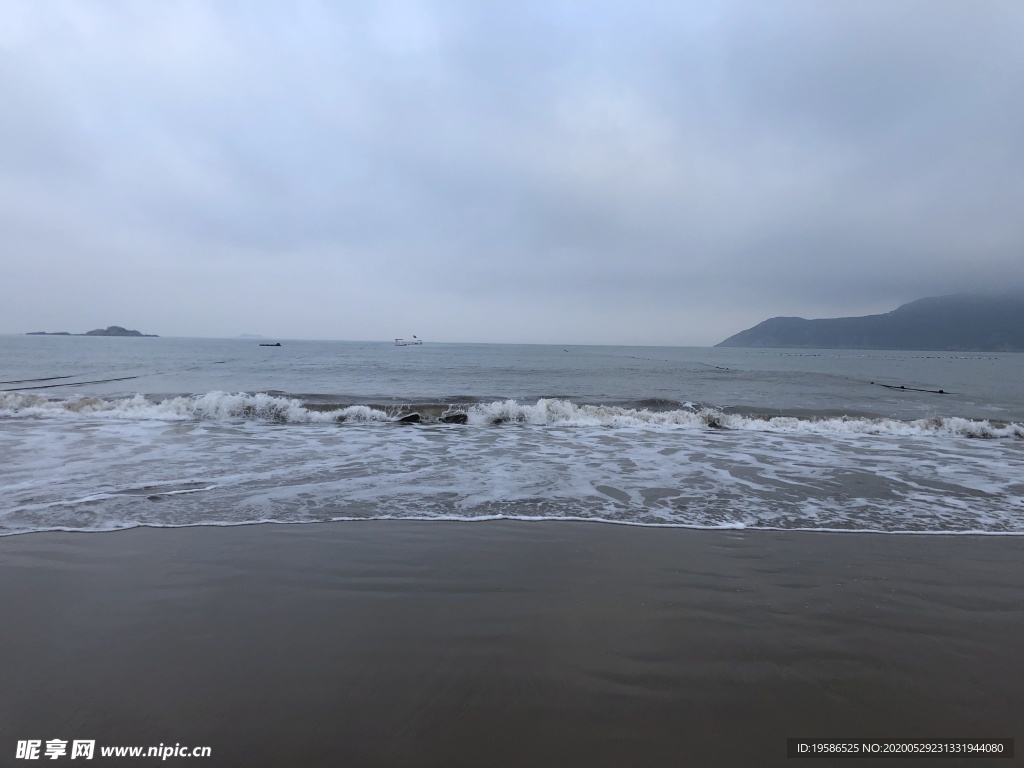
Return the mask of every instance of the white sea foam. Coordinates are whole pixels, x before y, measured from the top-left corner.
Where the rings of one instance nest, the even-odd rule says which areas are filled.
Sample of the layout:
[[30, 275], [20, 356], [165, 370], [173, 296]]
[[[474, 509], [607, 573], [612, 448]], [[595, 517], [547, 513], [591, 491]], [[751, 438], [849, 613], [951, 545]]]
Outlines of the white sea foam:
[[986, 420], [973, 420], [956, 417], [939, 417], [909, 421], [884, 418], [849, 417], [801, 418], [790, 416], [756, 417], [727, 413], [711, 408], [655, 411], [606, 405], [579, 405], [566, 400], [542, 399], [533, 404], [521, 404], [513, 400], [474, 405], [468, 409], [470, 423], [518, 422], [539, 425], [627, 427], [678, 427], [696, 429], [710, 428], [766, 432], [817, 434], [833, 433], [912, 436], [935, 435], [993, 438], [1024, 438], [1024, 424], [1015, 423], [996, 425]]
[[[732, 432], [637, 425], [561, 428], [536, 408], [536, 423], [510, 427], [344, 428], [330, 423], [269, 430], [259, 419], [231, 417], [227, 420], [119, 419], [75, 413], [71, 425], [62, 418], [10, 418], [0, 423], [0, 450], [7, 458], [0, 479], [0, 534], [39, 530], [108, 530], [142, 525], [165, 526], [374, 519], [471, 520], [567, 520], [697, 528], [1018, 534], [1024, 531], [1024, 446], [1020, 440], [935, 439], [927, 434]], [[517, 406], [502, 404], [500, 413], [514, 413]]]
[[[967, 437], [982, 438], [1024, 438], [1024, 423], [999, 423], [950, 416], [913, 420], [851, 416], [821, 418], [786, 416], [753, 416], [691, 406], [670, 410], [649, 410], [610, 405], [577, 404], [563, 399], [540, 399], [531, 404], [508, 400], [449, 407], [448, 412], [464, 412], [470, 425], [491, 425], [505, 423], [572, 427], [641, 428], [705, 430], [716, 429], [773, 433]], [[69, 418], [84, 417], [120, 420], [200, 421], [232, 421], [245, 420], [280, 423], [385, 422], [396, 420], [398, 411], [391, 412], [365, 405], [330, 408], [306, 405], [300, 399], [264, 394], [213, 392], [200, 395], [175, 397], [155, 402], [141, 396], [113, 399], [82, 397], [55, 399], [24, 393], [0, 393], [0, 417]]]
[[176, 397], [153, 402], [140, 395], [127, 398], [107, 399], [92, 397], [73, 397], [66, 399], [48, 399], [34, 394], [14, 393], [0, 393], [0, 417], [48, 417], [65, 418], [77, 416], [131, 420], [186, 421], [195, 420], [228, 421], [247, 420], [292, 423], [317, 423], [345, 421], [390, 421], [394, 418], [383, 411], [360, 405], [355, 405], [331, 411], [322, 411], [305, 407], [301, 400], [262, 393], [251, 394], [243, 393], [210, 392], [201, 395]]
[[[77, 527], [59, 526], [49, 527], [44, 530], [73, 533], [98, 533], [128, 530], [135, 528], [225, 528], [256, 525], [304, 525], [329, 523], [392, 522], [469, 523], [508, 521], [524, 523], [581, 523], [615, 525], [649, 528], [659, 528], [713, 531], [747, 531], [747, 526], [741, 523], [725, 523], [714, 525], [683, 523], [655, 523], [621, 520], [609, 520], [568, 516], [530, 516], [498, 515], [462, 516], [403, 516], [383, 514], [369, 517], [333, 517], [327, 520], [306, 520], [300, 521], [265, 519], [230, 521], [211, 520], [177, 524], [133, 521], [129, 520], [110, 522], [100, 527]], [[793, 533], [860, 534], [914, 536], [973, 536], [1016, 537], [1024, 536], [1024, 531], [954, 530], [888, 530], [876, 528], [838, 528], [818, 527], [791, 528], [760, 526], [756, 530]], [[0, 530], [0, 537], [36, 532], [28, 530], [7, 532]]]

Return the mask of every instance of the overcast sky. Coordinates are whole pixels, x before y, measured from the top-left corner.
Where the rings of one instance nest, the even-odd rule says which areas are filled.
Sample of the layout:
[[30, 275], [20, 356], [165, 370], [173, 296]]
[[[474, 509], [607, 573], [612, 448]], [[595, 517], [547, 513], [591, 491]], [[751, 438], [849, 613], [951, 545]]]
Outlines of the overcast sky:
[[1024, 287], [1024, 2], [909, 0], [806, 2], [476, 2], [183, 2], [0, 0], [0, 332], [86, 330], [115, 323], [159, 335], [232, 336], [249, 332], [288, 338], [383, 339], [416, 334], [429, 340], [709, 345], [773, 315], [840, 316], [884, 311], [925, 295]]

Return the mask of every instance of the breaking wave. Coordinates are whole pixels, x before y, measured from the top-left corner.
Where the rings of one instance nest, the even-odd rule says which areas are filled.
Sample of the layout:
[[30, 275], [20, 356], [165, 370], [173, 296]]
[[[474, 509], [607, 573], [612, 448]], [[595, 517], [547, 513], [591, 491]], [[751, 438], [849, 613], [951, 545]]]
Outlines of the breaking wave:
[[477, 425], [525, 424], [537, 426], [722, 430], [808, 434], [853, 434], [1024, 439], [1024, 424], [947, 416], [905, 421], [886, 417], [729, 414], [717, 408], [685, 403], [672, 407], [637, 408], [606, 404], [579, 404], [565, 399], [542, 398], [531, 404], [510, 400], [462, 404], [436, 403], [383, 405], [305, 402], [298, 398], [266, 394], [211, 392], [203, 394], [152, 400], [140, 395], [123, 398], [72, 397], [65, 399], [49, 399], [39, 395], [20, 393], [0, 393], [0, 418], [66, 418], [85, 417], [109, 419], [176, 421], [259, 421], [277, 423], [391, 423], [403, 421], [426, 423], [453, 422]]

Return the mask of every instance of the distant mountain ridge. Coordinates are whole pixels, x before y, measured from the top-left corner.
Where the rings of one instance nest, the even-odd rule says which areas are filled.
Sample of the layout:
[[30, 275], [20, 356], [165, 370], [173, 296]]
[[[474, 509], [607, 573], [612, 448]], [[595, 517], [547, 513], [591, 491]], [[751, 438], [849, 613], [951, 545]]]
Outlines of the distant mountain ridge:
[[734, 335], [715, 346], [722, 347], [750, 347], [919, 350], [926, 351], [981, 351], [1024, 352], [1024, 296], [958, 294], [924, 298], [902, 305], [887, 314], [811, 320], [795, 317], [775, 317]]
[[154, 334], [144, 334], [137, 330], [130, 330], [123, 327], [114, 325], [110, 326], [105, 329], [95, 329], [83, 334], [72, 334], [68, 332], [30, 332], [25, 335], [50, 335], [73, 336], [107, 336], [150, 337], [158, 337]]

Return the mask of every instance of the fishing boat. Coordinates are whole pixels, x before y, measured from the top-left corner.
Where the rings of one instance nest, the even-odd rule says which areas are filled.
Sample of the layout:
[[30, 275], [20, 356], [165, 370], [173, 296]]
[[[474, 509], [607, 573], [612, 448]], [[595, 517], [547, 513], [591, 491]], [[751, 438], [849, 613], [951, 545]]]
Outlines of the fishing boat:
[[411, 340], [407, 340], [400, 338], [395, 338], [395, 346], [399, 346], [422, 345], [423, 341], [414, 335]]

